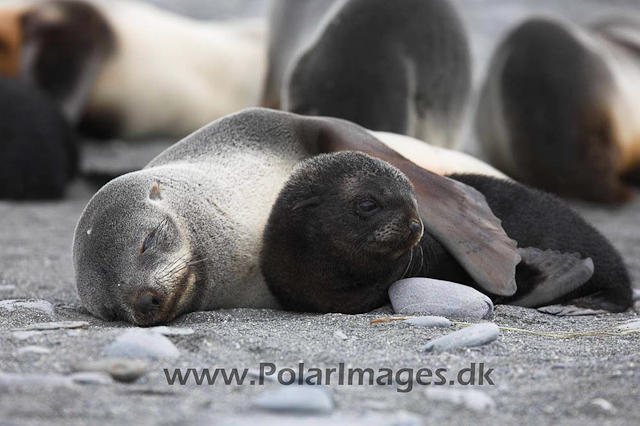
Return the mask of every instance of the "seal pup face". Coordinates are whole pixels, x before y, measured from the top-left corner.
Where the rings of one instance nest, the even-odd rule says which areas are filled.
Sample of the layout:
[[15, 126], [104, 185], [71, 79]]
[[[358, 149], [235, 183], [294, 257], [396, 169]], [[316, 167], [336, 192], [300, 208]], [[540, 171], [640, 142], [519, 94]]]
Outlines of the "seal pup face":
[[[169, 321], [182, 313], [193, 310], [197, 301], [196, 284], [204, 277], [203, 259], [193, 252], [189, 237], [187, 224], [174, 214], [165, 193], [172, 190], [151, 177], [143, 182], [126, 175], [111, 182], [91, 200], [77, 227], [74, 246], [74, 264], [78, 293], [84, 306], [93, 314], [106, 320], [122, 319], [140, 325], [150, 325]], [[139, 192], [138, 196], [132, 198], [131, 191]]]

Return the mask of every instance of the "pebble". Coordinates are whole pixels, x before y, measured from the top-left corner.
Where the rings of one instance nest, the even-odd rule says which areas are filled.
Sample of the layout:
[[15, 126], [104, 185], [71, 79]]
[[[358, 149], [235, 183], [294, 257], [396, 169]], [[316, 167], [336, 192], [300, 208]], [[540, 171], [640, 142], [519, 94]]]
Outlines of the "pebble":
[[453, 324], [446, 318], [438, 316], [421, 316], [419, 317], [411, 318], [404, 321], [406, 323], [417, 326], [430, 327], [449, 327]]
[[489, 318], [493, 312], [493, 303], [487, 296], [468, 286], [446, 281], [424, 278], [411, 278], [401, 280], [393, 284], [389, 290], [389, 295], [395, 314], [415, 314], [439, 316], [450, 318], [483, 319]]
[[29, 393], [33, 392], [40, 394], [44, 392], [62, 389], [72, 389], [74, 386], [73, 381], [68, 377], [56, 374], [32, 374], [10, 373], [4, 373], [0, 372], [0, 393], [5, 392], [18, 393], [22, 392]]
[[335, 405], [329, 389], [324, 387], [316, 386], [303, 386], [294, 385], [290, 386], [280, 386], [278, 389], [264, 392], [254, 399], [253, 404], [254, 406], [263, 410], [280, 412], [285, 413], [310, 414], [329, 414], [334, 411]]
[[123, 357], [128, 358], [148, 358], [152, 359], [169, 358], [171, 359], [179, 357], [180, 353], [177, 347], [166, 337], [149, 329], [133, 328], [123, 333], [119, 336], [103, 350], [104, 355], [108, 357], [117, 358]]
[[457, 405], [461, 405], [473, 411], [483, 411], [495, 408], [495, 402], [490, 396], [483, 392], [478, 390], [472, 389], [458, 390], [460, 389], [450, 389], [438, 387], [425, 389], [425, 394], [428, 399], [436, 401], [449, 402]]
[[617, 326], [616, 328], [624, 330], [631, 330], [640, 329], [640, 320], [635, 320], [637, 321], [634, 321], [622, 324]]
[[497, 325], [493, 323], [483, 323], [470, 326], [444, 336], [432, 340], [427, 343], [423, 350], [427, 352], [436, 351], [444, 351], [460, 347], [474, 347], [484, 345], [494, 341], [499, 337], [499, 329]]
[[14, 285], [3, 285], [1, 286], [0, 287], [0, 292], [4, 291], [8, 292], [12, 291], [16, 289], [16, 286]]
[[43, 331], [63, 329], [70, 329], [85, 328], [89, 326], [89, 322], [79, 321], [62, 321], [60, 322], [56, 322], [38, 323], [25, 326], [18, 329], [21, 331]]
[[108, 374], [116, 380], [121, 382], [128, 383], [133, 382], [146, 373], [146, 363], [141, 361], [123, 358], [108, 358], [94, 361], [89, 361], [80, 363], [73, 366], [73, 370], [77, 372], [100, 372]]
[[79, 372], [70, 375], [71, 380], [75, 383], [83, 385], [110, 385], [114, 383], [113, 378], [108, 373], [102, 372]]
[[32, 337], [42, 335], [43, 333], [39, 331], [15, 331], [13, 332], [12, 333], [12, 337], [18, 340], [26, 340]]
[[16, 354], [20, 357], [30, 357], [39, 358], [41, 355], [50, 354], [51, 352], [49, 348], [38, 346], [26, 346], [18, 349]]
[[194, 330], [190, 328], [178, 328], [163, 326], [158, 326], [156, 327], [152, 327], [150, 330], [166, 336], [183, 336], [190, 335], [194, 334]]
[[42, 312], [51, 316], [53, 316], [55, 311], [54, 305], [47, 301], [43, 300], [31, 300], [11, 299], [0, 301], [0, 309], [4, 309], [9, 312], [13, 312], [17, 309], [21, 309], [36, 310]]
[[592, 400], [591, 399], [590, 404], [595, 407], [596, 407], [602, 412], [614, 414], [616, 410], [615, 406], [610, 402], [605, 399], [601, 398], [596, 398]]
[[349, 337], [341, 330], [337, 329], [333, 334], [334, 337], [340, 340], [348, 340]]

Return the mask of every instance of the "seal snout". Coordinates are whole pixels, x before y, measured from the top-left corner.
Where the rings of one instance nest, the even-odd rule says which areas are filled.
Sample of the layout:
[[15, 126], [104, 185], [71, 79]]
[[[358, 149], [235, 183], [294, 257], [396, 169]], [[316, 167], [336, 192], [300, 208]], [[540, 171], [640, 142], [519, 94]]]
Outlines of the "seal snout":
[[421, 221], [420, 220], [412, 219], [410, 222], [409, 227], [413, 235], [414, 234], [421, 234], [423, 229], [423, 225]]
[[144, 315], [148, 315], [150, 313], [154, 311], [160, 310], [161, 306], [160, 298], [155, 295], [151, 294], [140, 294], [134, 303], [134, 307], [137, 313]]

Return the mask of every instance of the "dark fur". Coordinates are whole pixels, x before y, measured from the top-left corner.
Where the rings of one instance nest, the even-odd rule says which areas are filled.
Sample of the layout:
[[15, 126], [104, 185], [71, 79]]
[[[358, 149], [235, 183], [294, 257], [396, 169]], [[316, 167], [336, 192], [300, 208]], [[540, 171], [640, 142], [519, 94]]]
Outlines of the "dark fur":
[[0, 198], [9, 199], [52, 199], [62, 197], [67, 184], [76, 173], [78, 155], [75, 137], [70, 127], [54, 103], [33, 88], [17, 80], [0, 79]]
[[[364, 179], [354, 165], [347, 162], [331, 164], [331, 170], [321, 173], [323, 167], [328, 167], [326, 161], [307, 162], [299, 167], [285, 187], [273, 208], [264, 236], [261, 264], [264, 275], [270, 288], [287, 310], [355, 313], [368, 311], [386, 303], [388, 286], [405, 275], [430, 277], [463, 283], [483, 291], [448, 252], [432, 235], [425, 233], [420, 241], [420, 249], [409, 250], [394, 262], [373, 259], [360, 253], [351, 259], [325, 243], [333, 238], [342, 238], [348, 228], [361, 237], [373, 231], [365, 223], [347, 222], [353, 212], [344, 208], [344, 204], [324, 204], [325, 198], [332, 199], [343, 195], [345, 175]], [[570, 301], [584, 307], [623, 311], [631, 306], [631, 284], [627, 270], [619, 254], [604, 237], [555, 196], [516, 183], [479, 175], [454, 175], [454, 179], [474, 187], [485, 195], [489, 205], [510, 237], [515, 239], [520, 247], [535, 247], [543, 250], [552, 249], [568, 253], [580, 253], [583, 258], [591, 257], [595, 265], [595, 273], [589, 281], [577, 290], [554, 302], [559, 303]], [[489, 294], [496, 302], [507, 303], [533, 290], [539, 272], [522, 263], [516, 268], [517, 294], [508, 299]], [[295, 211], [291, 208], [300, 201], [320, 195], [318, 202]], [[412, 196], [406, 188], [396, 193], [405, 199]], [[363, 174], [367, 178], [378, 178], [377, 174]], [[383, 171], [391, 168], [385, 164]], [[375, 187], [371, 180], [367, 185]]]
[[[273, 208], [264, 233], [264, 243], [261, 255], [261, 267], [268, 286], [285, 309], [318, 312], [338, 312], [355, 313], [368, 311], [384, 304], [387, 299], [387, 289], [391, 283], [401, 278], [411, 260], [409, 250], [417, 243], [421, 233], [410, 229], [410, 222], [419, 218], [411, 184], [399, 171], [381, 160], [363, 154], [348, 152], [320, 155], [304, 162], [290, 178]], [[357, 205], [366, 199], [374, 199], [383, 209], [369, 218], [357, 214]], [[390, 229], [383, 242], [375, 239], [376, 232], [384, 228]]]
[[543, 20], [531, 20], [514, 31], [504, 44], [509, 51], [501, 73], [501, 88], [504, 117], [513, 153], [515, 177], [534, 186], [563, 195], [599, 202], [622, 202], [631, 198], [632, 192], [620, 179], [617, 169], [620, 157], [606, 101], [608, 93], [613, 90], [611, 77], [601, 58], [592, 53], [559, 24]]
[[383, 0], [350, 0], [323, 31], [321, 38], [292, 65], [293, 69], [289, 85], [288, 110], [299, 114], [337, 117], [351, 121], [369, 129], [403, 134], [407, 132], [410, 108], [416, 111], [420, 119], [427, 114], [441, 116], [446, 121], [451, 114], [457, 118], [462, 112], [470, 89], [470, 59], [465, 33], [456, 12], [446, 0], [405, 0], [398, 2]]

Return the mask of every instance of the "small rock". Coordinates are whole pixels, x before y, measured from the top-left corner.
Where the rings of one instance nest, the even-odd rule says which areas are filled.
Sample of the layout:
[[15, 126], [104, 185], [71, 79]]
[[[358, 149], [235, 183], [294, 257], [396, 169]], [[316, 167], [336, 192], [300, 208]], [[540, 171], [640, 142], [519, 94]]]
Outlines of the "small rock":
[[341, 330], [337, 329], [333, 334], [334, 337], [340, 340], [348, 340], [349, 337]]
[[4, 373], [0, 372], [0, 393], [4, 392], [21, 393], [35, 393], [40, 394], [44, 392], [52, 391], [62, 389], [71, 389], [75, 386], [70, 378], [56, 374], [32, 374]]
[[30, 300], [10, 299], [0, 301], [0, 309], [4, 309], [9, 312], [13, 312], [17, 309], [21, 309], [34, 310], [42, 312], [53, 317], [55, 310], [54, 306], [50, 302], [42, 300]]
[[634, 288], [632, 291], [632, 300], [636, 301], [640, 301], [640, 288]]
[[146, 364], [142, 361], [123, 358], [109, 358], [95, 361], [87, 361], [73, 366], [73, 370], [77, 372], [101, 372], [109, 374], [114, 379], [121, 382], [128, 383], [134, 382], [136, 380], [144, 374], [146, 370]]
[[70, 329], [85, 328], [89, 326], [89, 322], [79, 321], [63, 321], [59, 322], [55, 322], [41, 323], [33, 324], [22, 327], [17, 330], [24, 331], [42, 331], [62, 329]]
[[127, 331], [119, 336], [103, 350], [104, 355], [108, 357], [143, 358], [157, 359], [164, 358], [175, 358], [179, 357], [180, 353], [177, 347], [166, 337], [154, 331], [147, 329], [134, 328]]
[[13, 332], [12, 333], [12, 337], [18, 340], [26, 340], [30, 338], [36, 336], [44, 334], [40, 331], [15, 331]]
[[438, 387], [425, 389], [425, 394], [428, 399], [438, 401], [449, 402], [457, 405], [461, 405], [469, 409], [476, 411], [492, 410], [495, 406], [495, 401], [488, 395], [481, 391], [473, 389], [457, 390], [459, 389], [449, 389]]
[[591, 399], [590, 404], [593, 406], [598, 408], [601, 412], [614, 414], [616, 411], [616, 409], [614, 405], [605, 399], [601, 398], [596, 398], [592, 400]]
[[291, 386], [282, 386], [275, 390], [262, 393], [253, 401], [253, 405], [264, 410], [288, 413], [311, 414], [329, 414], [333, 412], [335, 407], [333, 399], [328, 388], [316, 386], [302, 386], [295, 385]]
[[108, 373], [102, 372], [79, 372], [70, 375], [71, 380], [75, 383], [83, 385], [109, 385], [114, 383], [113, 378]]
[[47, 347], [35, 346], [26, 346], [18, 349], [17, 353], [18, 355], [33, 354], [42, 355], [51, 353], [50, 349], [46, 348]]
[[622, 324], [617, 326], [616, 328], [626, 330], [631, 330], [640, 329], [640, 320], [635, 320], [637, 321], [634, 321]]
[[453, 324], [446, 318], [438, 316], [421, 316], [419, 317], [411, 318], [404, 321], [405, 322], [414, 325], [418, 326], [431, 327], [449, 327]]
[[8, 292], [12, 291], [16, 289], [16, 286], [14, 285], [4, 285], [0, 286], [0, 292]]
[[166, 336], [179, 335], [183, 336], [190, 335], [194, 334], [194, 330], [190, 328], [178, 328], [163, 326], [151, 327], [150, 330]]
[[401, 280], [393, 284], [389, 290], [389, 295], [394, 311], [398, 314], [416, 314], [440, 316], [450, 318], [486, 319], [493, 314], [493, 303], [487, 296], [468, 286], [455, 283], [427, 278], [410, 278]]
[[499, 337], [499, 329], [497, 325], [493, 323], [482, 323], [471, 326], [462, 329], [444, 336], [432, 340], [427, 343], [423, 350], [427, 352], [436, 351], [444, 351], [460, 347], [474, 347], [484, 345], [494, 341]]

